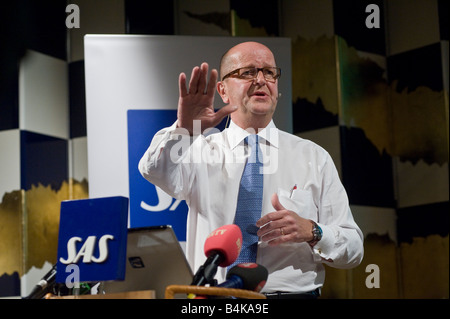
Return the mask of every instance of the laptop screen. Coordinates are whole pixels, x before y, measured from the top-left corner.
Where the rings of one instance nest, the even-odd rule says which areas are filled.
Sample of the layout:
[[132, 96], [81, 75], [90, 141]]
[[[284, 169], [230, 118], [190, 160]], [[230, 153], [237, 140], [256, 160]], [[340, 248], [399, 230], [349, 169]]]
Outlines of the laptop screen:
[[106, 293], [112, 293], [145, 290], [154, 290], [157, 298], [164, 298], [165, 290], [168, 285], [188, 285], [192, 282], [193, 274], [173, 230], [171, 226], [153, 226], [155, 227], [134, 228], [128, 229], [127, 246], [127, 254], [125, 280], [121, 281], [108, 281], [103, 283], [103, 291]]

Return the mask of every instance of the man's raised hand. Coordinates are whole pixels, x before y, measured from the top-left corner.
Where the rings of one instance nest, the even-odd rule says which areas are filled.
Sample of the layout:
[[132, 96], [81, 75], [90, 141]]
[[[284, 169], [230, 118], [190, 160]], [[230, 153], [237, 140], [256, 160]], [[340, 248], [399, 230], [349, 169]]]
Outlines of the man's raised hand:
[[220, 123], [224, 117], [233, 112], [238, 108], [230, 105], [226, 105], [216, 112], [214, 110], [214, 98], [218, 74], [217, 70], [213, 69], [210, 74], [209, 81], [207, 81], [208, 71], [209, 67], [207, 63], [202, 63], [200, 67], [197, 66], [193, 68], [189, 83], [189, 87], [186, 87], [186, 77], [185, 73], [181, 73], [179, 77], [179, 94], [178, 111], [177, 115], [178, 121], [177, 126], [187, 129], [192, 136], [193, 134], [194, 120], [201, 120], [201, 132], [206, 129], [214, 127]]

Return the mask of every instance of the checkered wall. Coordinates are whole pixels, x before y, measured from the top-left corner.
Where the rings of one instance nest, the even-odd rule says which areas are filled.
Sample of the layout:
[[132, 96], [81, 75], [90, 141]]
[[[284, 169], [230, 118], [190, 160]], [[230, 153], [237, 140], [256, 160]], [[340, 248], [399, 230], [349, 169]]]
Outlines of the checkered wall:
[[[397, 245], [411, 242], [413, 238], [433, 235], [448, 236], [448, 2], [443, 0], [363, 0], [280, 0], [266, 1], [254, 6], [245, 1], [224, 0], [164, 1], [154, 8], [152, 2], [140, 0], [113, 0], [41, 1], [21, 0], [1, 5], [1, 43], [6, 43], [7, 51], [2, 45], [0, 59], [0, 196], [5, 195], [0, 212], [7, 211], [6, 196], [18, 190], [28, 191], [34, 187], [49, 187], [56, 193], [65, 181], [87, 179], [87, 140], [84, 89], [84, 68], [83, 35], [89, 33], [171, 34], [188, 35], [278, 36], [291, 38], [293, 66], [293, 133], [316, 142], [328, 150], [333, 157], [347, 191], [355, 218], [365, 234], [385, 235]], [[20, 294], [19, 279], [25, 272], [0, 269], [0, 296]], [[69, 2], [79, 5], [81, 16], [80, 29], [65, 28], [66, 6]], [[366, 28], [365, 21], [368, 15], [365, 9], [368, 4], [376, 4], [380, 9], [380, 28]], [[43, 267], [42, 263], [33, 266], [39, 269]]]

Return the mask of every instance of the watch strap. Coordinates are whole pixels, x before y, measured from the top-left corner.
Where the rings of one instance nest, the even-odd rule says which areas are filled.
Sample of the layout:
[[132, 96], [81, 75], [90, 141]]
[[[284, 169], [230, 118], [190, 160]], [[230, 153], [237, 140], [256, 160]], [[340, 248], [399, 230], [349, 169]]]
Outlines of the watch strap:
[[321, 239], [323, 234], [321, 227], [315, 222], [311, 220], [310, 220], [313, 226], [312, 229], [313, 239], [307, 242], [312, 247], [318, 243]]

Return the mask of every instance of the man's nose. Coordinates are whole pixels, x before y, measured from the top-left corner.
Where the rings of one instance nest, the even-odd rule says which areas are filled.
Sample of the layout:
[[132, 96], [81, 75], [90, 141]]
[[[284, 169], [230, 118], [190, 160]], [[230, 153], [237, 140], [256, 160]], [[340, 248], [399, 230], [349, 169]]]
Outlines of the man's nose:
[[259, 85], [263, 85], [267, 82], [264, 76], [264, 74], [262, 70], [258, 70], [258, 72], [254, 80], [254, 84], [255, 83]]

